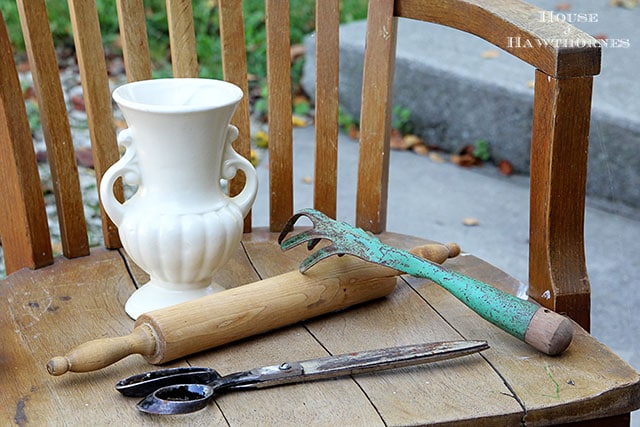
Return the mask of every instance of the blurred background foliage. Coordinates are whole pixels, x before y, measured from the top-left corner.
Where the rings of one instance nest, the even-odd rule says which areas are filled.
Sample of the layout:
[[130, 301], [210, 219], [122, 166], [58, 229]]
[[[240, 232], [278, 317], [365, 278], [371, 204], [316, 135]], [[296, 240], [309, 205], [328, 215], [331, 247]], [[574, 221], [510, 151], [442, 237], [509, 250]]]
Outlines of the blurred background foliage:
[[[220, 49], [218, 33], [219, 27], [217, 0], [193, 0], [194, 24], [202, 77], [221, 78], [221, 68]], [[264, 0], [243, 0], [249, 74], [261, 81], [266, 75], [266, 45]], [[166, 0], [144, 0], [146, 12], [150, 51], [157, 75], [170, 75], [169, 56], [169, 37], [167, 27]], [[107, 54], [119, 52], [119, 31], [115, 0], [96, 0], [104, 46]], [[63, 0], [46, 0], [51, 30], [57, 47], [72, 46], [72, 30], [69, 18], [67, 2]], [[314, 22], [315, 0], [291, 0], [291, 43], [295, 45], [302, 42], [305, 35], [314, 31]], [[19, 54], [24, 51], [24, 43], [16, 4], [16, 0], [0, 0], [0, 6], [9, 30], [15, 53]], [[348, 22], [366, 18], [367, 0], [340, 0], [341, 22]], [[294, 63], [294, 72], [300, 72], [296, 68]]]

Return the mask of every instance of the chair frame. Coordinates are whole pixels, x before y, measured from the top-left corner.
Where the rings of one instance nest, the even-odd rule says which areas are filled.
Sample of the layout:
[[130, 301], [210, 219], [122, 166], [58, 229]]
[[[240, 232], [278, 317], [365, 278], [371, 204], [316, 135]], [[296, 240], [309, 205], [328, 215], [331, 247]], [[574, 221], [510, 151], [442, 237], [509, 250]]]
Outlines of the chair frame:
[[[586, 330], [590, 327], [590, 290], [585, 260], [583, 235], [590, 114], [593, 76], [599, 74], [601, 49], [595, 39], [563, 22], [539, 23], [539, 9], [516, 0], [445, 0], [436, 2], [420, 0], [369, 0], [369, 6], [362, 100], [360, 154], [356, 208], [356, 225], [375, 233], [385, 233], [393, 84], [397, 30], [399, 17], [436, 23], [474, 34], [530, 64], [536, 70], [532, 133], [529, 268], [530, 296], [544, 306], [569, 316]], [[41, 269], [49, 265], [65, 269], [70, 261], [54, 259], [35, 157], [16, 69], [12, 61], [0, 61], [0, 197], [0, 227], [7, 274], [23, 269]], [[75, 157], [60, 82], [48, 71], [57, 67], [44, 0], [17, 0], [40, 108], [61, 229], [64, 258], [104, 257], [106, 252], [89, 249]], [[282, 0], [265, 0], [268, 58], [268, 87], [274, 88], [269, 97], [270, 232], [279, 232], [293, 212], [293, 163], [291, 111], [290, 41], [288, 33], [281, 30], [289, 27], [289, 3]], [[316, 159], [314, 189], [314, 207], [335, 218], [337, 207], [338, 63], [339, 0], [323, 0], [316, 3], [317, 34], [316, 135]], [[95, 1], [68, 0], [85, 102], [98, 186], [104, 171], [120, 157], [112, 124], [112, 107]], [[143, 0], [116, 0], [127, 79], [133, 81], [152, 78], [144, 13]], [[224, 78], [248, 91], [242, 3], [237, 0], [217, 0], [221, 28]], [[174, 77], [194, 77], [199, 76], [191, 0], [166, 0]], [[233, 147], [245, 157], [250, 157], [249, 102], [245, 96], [232, 122], [241, 132]], [[102, 211], [104, 247], [118, 250], [121, 246], [116, 227]], [[575, 47], [561, 47], [536, 41], [554, 39], [556, 34], [582, 41]], [[13, 54], [4, 25], [0, 25], [0, 50], [5, 58]], [[245, 221], [246, 240], [259, 239], [263, 231], [252, 229], [250, 214]], [[519, 49], [509, 44], [510, 36], [531, 41], [532, 49]], [[242, 176], [232, 180], [230, 193], [235, 194], [243, 187]], [[608, 420], [629, 424], [629, 413]], [[123, 198], [121, 187], [116, 193]]]

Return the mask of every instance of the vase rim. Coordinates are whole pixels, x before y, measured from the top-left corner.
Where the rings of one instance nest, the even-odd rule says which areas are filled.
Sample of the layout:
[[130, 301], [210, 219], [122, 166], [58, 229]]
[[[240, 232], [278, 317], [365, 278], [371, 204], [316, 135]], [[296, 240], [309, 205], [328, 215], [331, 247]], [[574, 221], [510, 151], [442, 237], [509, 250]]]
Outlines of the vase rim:
[[242, 89], [233, 83], [221, 80], [202, 78], [160, 78], [127, 83], [115, 89], [112, 94], [113, 99], [119, 106], [135, 110], [156, 113], [183, 113], [204, 111], [236, 105], [243, 97]]

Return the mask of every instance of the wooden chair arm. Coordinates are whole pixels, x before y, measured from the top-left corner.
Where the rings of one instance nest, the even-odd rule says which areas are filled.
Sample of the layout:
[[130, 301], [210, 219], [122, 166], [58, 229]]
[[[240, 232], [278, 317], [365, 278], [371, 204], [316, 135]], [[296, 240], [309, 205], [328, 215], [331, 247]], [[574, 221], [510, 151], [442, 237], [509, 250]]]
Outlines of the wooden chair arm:
[[447, 0], [436, 2], [417, 0], [396, 0], [395, 5], [395, 16], [437, 23], [473, 34], [512, 54], [550, 76], [560, 78], [598, 75], [600, 71], [600, 46], [596, 39], [565, 22], [551, 19], [549, 12], [518, 0]]

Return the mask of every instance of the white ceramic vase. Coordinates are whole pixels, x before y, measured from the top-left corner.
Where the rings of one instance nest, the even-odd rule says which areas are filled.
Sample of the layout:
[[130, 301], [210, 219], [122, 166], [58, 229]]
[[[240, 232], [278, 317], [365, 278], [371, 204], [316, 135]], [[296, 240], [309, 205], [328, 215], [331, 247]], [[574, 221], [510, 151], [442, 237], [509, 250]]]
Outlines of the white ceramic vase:
[[[134, 292], [125, 305], [125, 310], [134, 320], [142, 313], [200, 297], [223, 289], [212, 281], [214, 274], [237, 249], [242, 236], [243, 220], [254, 202], [257, 191], [257, 174], [251, 163], [234, 151], [231, 144], [239, 132], [229, 122], [243, 94], [240, 88], [228, 82], [208, 79], [156, 79], [125, 84], [114, 91], [113, 96], [129, 126], [118, 135], [118, 144], [126, 148], [124, 155], [105, 172], [100, 185], [101, 201], [108, 215], [118, 227], [123, 246], [133, 261], [150, 275], [150, 281]], [[246, 177], [245, 187], [237, 196], [230, 197], [224, 193], [220, 179], [231, 179], [240, 168]], [[127, 184], [138, 186], [133, 196], [121, 204], [114, 196], [113, 187], [120, 176]]]

